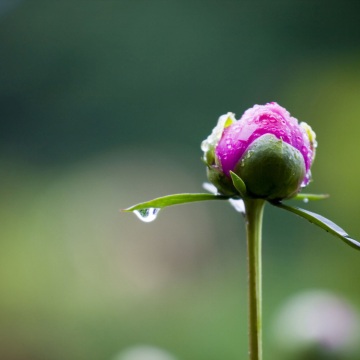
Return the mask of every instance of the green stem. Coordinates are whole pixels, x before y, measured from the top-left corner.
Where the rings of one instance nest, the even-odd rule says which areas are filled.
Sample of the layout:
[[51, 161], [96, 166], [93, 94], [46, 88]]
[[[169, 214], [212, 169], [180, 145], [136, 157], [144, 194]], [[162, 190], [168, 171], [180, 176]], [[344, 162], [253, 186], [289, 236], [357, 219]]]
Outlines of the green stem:
[[261, 199], [245, 199], [246, 219], [247, 245], [248, 267], [248, 280], [249, 314], [249, 360], [262, 360], [262, 311], [261, 266], [261, 246], [262, 224], [263, 211], [265, 203], [265, 201]]

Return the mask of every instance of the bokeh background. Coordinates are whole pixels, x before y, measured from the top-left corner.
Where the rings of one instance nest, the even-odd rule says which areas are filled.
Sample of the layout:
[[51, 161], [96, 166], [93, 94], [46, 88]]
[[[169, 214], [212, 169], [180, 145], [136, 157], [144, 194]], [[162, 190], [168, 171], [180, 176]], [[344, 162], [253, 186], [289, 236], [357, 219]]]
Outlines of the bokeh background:
[[[201, 161], [200, 143], [210, 132], [221, 114], [231, 111], [238, 115], [253, 105], [276, 100], [300, 120], [308, 122], [317, 131], [319, 146], [313, 172], [314, 181], [307, 191], [328, 193], [332, 196], [326, 201], [302, 205], [333, 220], [359, 239], [360, 113], [360, 2], [270, 1], [110, 1], [62, 1], [0, 0], [0, 194], [0, 358], [8, 360], [112, 359], [127, 347], [145, 344], [165, 349], [181, 360], [245, 359], [247, 352], [246, 248], [243, 218], [225, 202], [204, 203], [175, 207], [161, 212], [156, 222], [146, 224], [118, 210], [138, 202], [171, 193], [202, 191], [206, 171]], [[264, 350], [266, 359], [286, 359], [273, 336], [273, 320], [286, 299], [308, 289], [327, 289], [343, 297], [360, 309], [360, 254], [302, 219], [268, 206], [265, 213], [263, 254], [264, 288]]]

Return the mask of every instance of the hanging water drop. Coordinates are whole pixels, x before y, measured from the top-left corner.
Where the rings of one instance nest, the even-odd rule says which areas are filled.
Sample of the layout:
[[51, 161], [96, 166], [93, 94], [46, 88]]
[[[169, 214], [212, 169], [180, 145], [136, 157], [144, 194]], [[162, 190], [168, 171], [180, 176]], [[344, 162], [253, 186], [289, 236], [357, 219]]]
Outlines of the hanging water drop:
[[142, 209], [133, 211], [134, 213], [141, 221], [146, 222], [151, 222], [155, 220], [160, 210], [160, 208], [146, 208]]

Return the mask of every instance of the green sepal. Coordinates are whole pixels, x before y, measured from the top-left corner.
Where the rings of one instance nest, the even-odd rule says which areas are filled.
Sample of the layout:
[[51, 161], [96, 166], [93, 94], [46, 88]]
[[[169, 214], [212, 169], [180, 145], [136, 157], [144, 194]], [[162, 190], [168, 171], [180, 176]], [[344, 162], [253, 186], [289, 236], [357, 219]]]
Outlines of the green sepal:
[[207, 175], [208, 179], [216, 188], [219, 193], [223, 195], [231, 197], [237, 195], [237, 190], [234, 186], [232, 180], [227, 176], [215, 165], [211, 166], [208, 166], [207, 171]]
[[235, 167], [234, 172], [239, 175], [246, 185], [248, 195], [253, 198], [259, 198], [271, 201], [289, 199], [295, 196], [299, 191], [306, 172], [304, 159], [300, 151], [291, 145], [271, 134], [265, 134], [256, 139], [250, 144], [240, 160]]
[[209, 193], [186, 193], [182, 194], [175, 194], [157, 198], [146, 202], [140, 203], [123, 210], [123, 211], [128, 212], [132, 212], [136, 210], [151, 208], [164, 208], [170, 206], [188, 203], [193, 202], [205, 201], [210, 200], [228, 200], [229, 198], [228, 196], [208, 194]]
[[246, 198], [247, 196], [246, 186], [242, 179], [235, 173], [231, 171], [230, 172], [231, 178], [234, 186], [239, 193], [242, 199]]
[[343, 241], [350, 246], [360, 251], [360, 243], [352, 238], [340, 227], [328, 219], [320, 215], [301, 208], [289, 206], [284, 204], [280, 202], [271, 202], [271, 204], [275, 206], [296, 214], [297, 215], [307, 220], [328, 232], [333, 235], [340, 238]]
[[314, 201], [326, 199], [329, 197], [329, 194], [315, 194], [303, 193], [299, 193], [294, 197], [288, 200], [298, 200], [307, 202], [308, 201]]

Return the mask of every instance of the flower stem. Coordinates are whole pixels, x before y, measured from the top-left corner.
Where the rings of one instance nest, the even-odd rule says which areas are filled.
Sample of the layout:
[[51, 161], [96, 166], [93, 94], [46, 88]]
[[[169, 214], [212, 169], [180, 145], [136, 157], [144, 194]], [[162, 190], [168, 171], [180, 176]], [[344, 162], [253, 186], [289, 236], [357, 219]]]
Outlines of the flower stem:
[[262, 224], [263, 212], [265, 201], [261, 199], [245, 199], [246, 219], [247, 245], [248, 267], [248, 281], [249, 315], [249, 360], [262, 360], [262, 307], [261, 270], [261, 246]]

